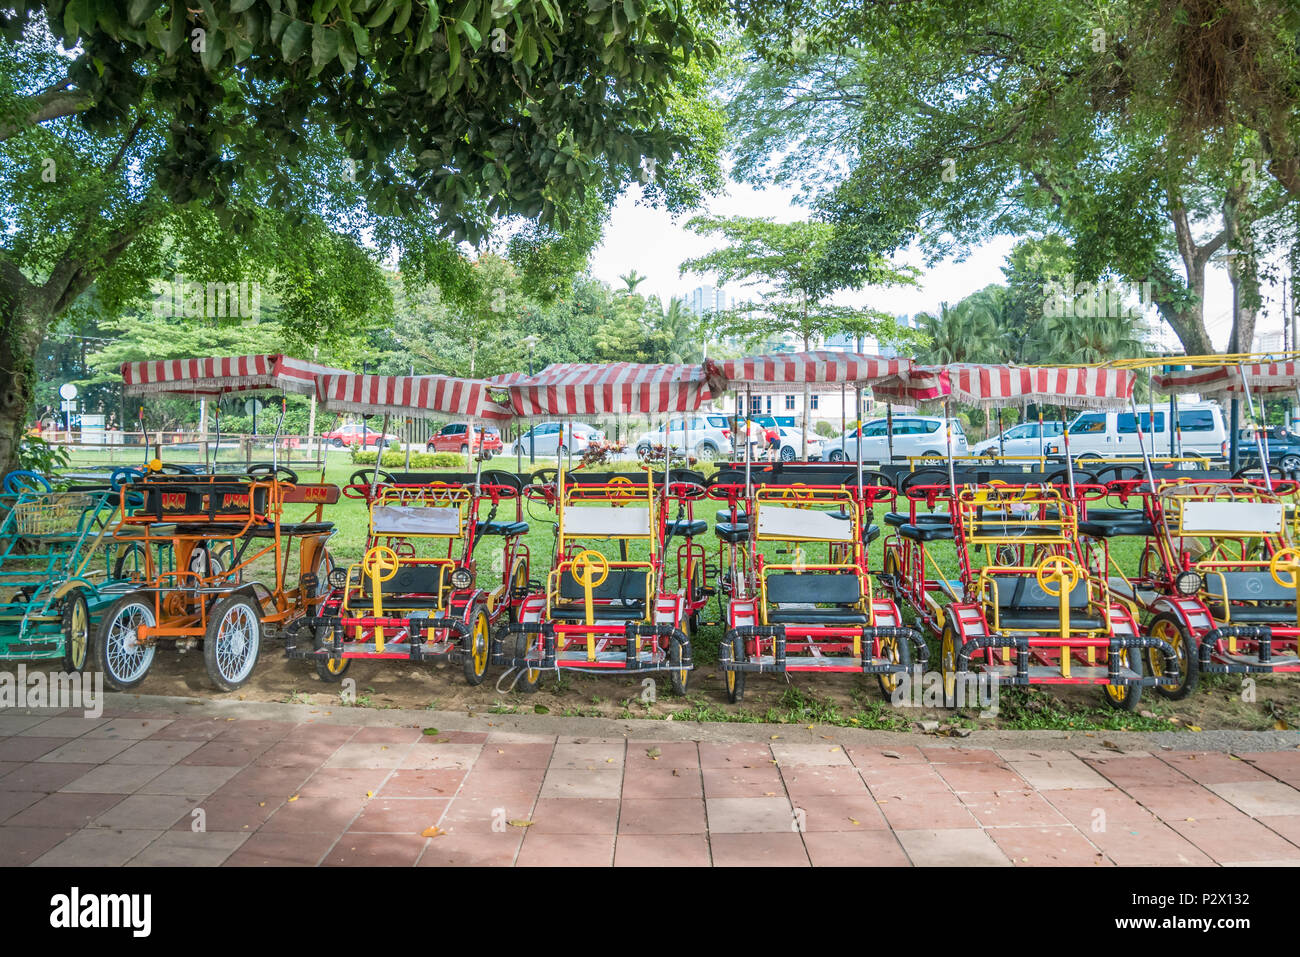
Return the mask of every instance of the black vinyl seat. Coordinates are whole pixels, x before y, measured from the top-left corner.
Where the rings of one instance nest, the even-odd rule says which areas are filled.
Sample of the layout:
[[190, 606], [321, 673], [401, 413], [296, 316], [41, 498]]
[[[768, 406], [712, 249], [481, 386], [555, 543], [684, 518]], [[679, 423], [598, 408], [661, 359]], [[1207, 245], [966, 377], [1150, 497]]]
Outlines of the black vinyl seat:
[[1265, 569], [1255, 571], [1236, 571], [1210, 572], [1205, 574], [1207, 606], [1218, 622], [1263, 624], [1274, 623], [1296, 624], [1296, 587], [1288, 587], [1278, 584]]
[[926, 525], [937, 524], [951, 525], [951, 517], [947, 512], [918, 513], [914, 522], [910, 514], [898, 512], [887, 512], [884, 517], [885, 523], [896, 528], [906, 524]]
[[[592, 588], [593, 606], [593, 617], [598, 620], [635, 620], [645, 618], [648, 580], [648, 570], [639, 568], [610, 568], [604, 581]], [[585, 600], [586, 590], [573, 576], [569, 569], [561, 575], [559, 591], [560, 601], [552, 605], [551, 617], [560, 620], [583, 621], [586, 616]]]
[[680, 519], [667, 522], [667, 533], [672, 536], [683, 537], [691, 537], [707, 533], [707, 521], [700, 519]]
[[[720, 523], [730, 523], [732, 520], [731, 511], [727, 509], [716, 511], [715, 522]], [[736, 522], [743, 524], [748, 522], [748, 517], [744, 509], [738, 509], [737, 512]]]
[[723, 541], [729, 543], [740, 543], [748, 540], [749, 527], [747, 523], [738, 523], [720, 522], [714, 525], [714, 533]]
[[[781, 573], [768, 575], [764, 578], [766, 599], [770, 607], [767, 612], [767, 622], [778, 624], [795, 623], [833, 625], [865, 625], [869, 623], [869, 617], [857, 607], [862, 598], [860, 583], [856, 573]], [[779, 607], [792, 604], [810, 605], [815, 607]]]
[[923, 525], [903, 524], [898, 527], [899, 535], [914, 541], [925, 542], [944, 540], [953, 540], [955, 536], [953, 527], [949, 524], [927, 523]]
[[487, 536], [491, 535], [508, 537], [527, 533], [529, 529], [529, 523], [523, 521], [509, 522], [499, 522], [495, 521], [489, 522], [481, 520], [476, 522], [475, 531], [477, 536]]
[[[380, 582], [380, 591], [385, 615], [392, 611], [434, 609], [441, 607], [439, 597], [443, 577], [449, 573], [450, 566], [439, 564], [417, 564], [401, 563], [392, 578]], [[371, 580], [363, 571], [361, 577], [361, 602], [372, 602]], [[350, 609], [354, 614], [360, 610], [355, 603], [350, 603]]]
[[[1018, 630], [1058, 630], [1060, 623], [1060, 598], [1047, 593], [1032, 574], [1020, 575], [998, 575], [993, 577], [996, 589], [999, 622], [1003, 629]], [[1080, 580], [1069, 593], [1070, 627], [1072, 631], [1099, 630], [1104, 627], [1104, 619], [1091, 604], [1087, 581]]]

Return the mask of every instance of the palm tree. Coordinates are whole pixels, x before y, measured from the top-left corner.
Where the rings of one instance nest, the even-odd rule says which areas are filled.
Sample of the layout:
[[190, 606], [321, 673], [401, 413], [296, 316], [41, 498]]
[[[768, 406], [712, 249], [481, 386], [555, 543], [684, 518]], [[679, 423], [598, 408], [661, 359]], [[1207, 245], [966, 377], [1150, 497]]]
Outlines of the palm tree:
[[640, 275], [634, 268], [625, 274], [621, 274], [619, 278], [625, 283], [625, 288], [623, 292], [630, 294], [635, 292], [637, 286], [643, 282], [648, 276]]
[[995, 361], [1000, 352], [1001, 332], [992, 316], [985, 310], [970, 307], [965, 300], [954, 307], [941, 302], [938, 316], [923, 312], [917, 316], [920, 329], [930, 339], [930, 343], [920, 356], [924, 362], [943, 365], [959, 363]]
[[686, 306], [684, 300], [678, 297], [672, 297], [668, 306], [656, 321], [655, 335], [658, 341], [658, 350], [661, 361], [672, 363], [694, 363], [702, 360], [703, 352], [700, 343], [700, 321]]

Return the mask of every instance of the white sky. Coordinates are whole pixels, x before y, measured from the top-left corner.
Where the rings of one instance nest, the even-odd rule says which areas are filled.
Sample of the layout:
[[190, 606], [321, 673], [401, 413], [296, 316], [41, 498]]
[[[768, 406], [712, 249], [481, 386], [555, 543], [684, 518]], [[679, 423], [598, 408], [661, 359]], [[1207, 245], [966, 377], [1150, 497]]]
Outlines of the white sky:
[[[683, 227], [688, 215], [675, 220], [665, 212], [639, 203], [640, 191], [633, 187], [616, 204], [604, 240], [592, 257], [592, 274], [616, 288], [624, 285], [618, 276], [632, 269], [647, 277], [637, 290], [644, 295], [656, 294], [666, 303], [671, 296], [685, 296], [698, 285], [717, 285], [713, 276], [679, 275], [678, 266], [683, 260], [704, 254], [719, 245], [719, 240], [694, 234]], [[1005, 237], [973, 250], [963, 262], [947, 261], [925, 271], [919, 254], [904, 254], [898, 261], [923, 268], [918, 287], [870, 288], [836, 298], [845, 305], [868, 304], [897, 315], [937, 310], [940, 301], [952, 304], [991, 283], [1004, 282], [1002, 268], [1015, 241]], [[707, 212], [717, 215], [769, 216], [783, 222], [806, 218], [806, 210], [792, 202], [793, 190], [774, 188], [757, 189], [744, 184], [731, 183], [727, 194], [708, 203]], [[1231, 323], [1231, 289], [1225, 269], [1212, 265], [1208, 273], [1205, 315], [1211, 337], [1218, 349], [1226, 349]], [[1257, 325], [1257, 334], [1281, 331], [1280, 288], [1265, 287], [1266, 308]], [[1166, 348], [1177, 349], [1177, 341], [1166, 325], [1160, 324]], [[747, 287], [727, 286], [730, 296], [747, 299]], [[1148, 318], [1156, 322], [1154, 310]]]

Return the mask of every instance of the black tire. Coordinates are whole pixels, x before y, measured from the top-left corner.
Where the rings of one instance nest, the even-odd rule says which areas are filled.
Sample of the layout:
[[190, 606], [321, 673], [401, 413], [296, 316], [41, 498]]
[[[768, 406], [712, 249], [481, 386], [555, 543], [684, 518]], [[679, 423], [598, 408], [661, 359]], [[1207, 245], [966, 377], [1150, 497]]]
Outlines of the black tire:
[[[1178, 654], [1180, 677], [1179, 684], [1173, 687], [1160, 684], [1154, 685], [1153, 689], [1157, 695], [1172, 700], [1182, 700], [1195, 691], [1199, 683], [1199, 642], [1186, 628], [1180, 618], [1172, 612], [1163, 612], [1154, 617], [1148, 627], [1148, 635], [1162, 638], [1173, 645]], [[1153, 675], [1163, 674], [1164, 656], [1158, 649], [1148, 649], [1146, 663]]]
[[135, 636], [135, 628], [141, 625], [153, 626], [157, 624], [152, 599], [144, 593], [128, 593], [115, 601], [100, 620], [92, 646], [97, 668], [104, 674], [105, 685], [119, 692], [129, 691], [139, 686], [146, 677], [156, 651], [156, 644], [138, 645]]
[[789, 446], [782, 446], [779, 455], [780, 460], [784, 462], [790, 462], [795, 460], [797, 455], [793, 447]]
[[718, 447], [712, 442], [700, 442], [696, 448], [696, 457], [702, 461], [713, 461], [718, 457], [719, 451]]
[[[904, 638], [881, 639], [881, 649], [885, 657], [901, 665], [905, 673], [910, 672], [912, 665], [911, 647], [908, 639]], [[877, 678], [880, 689], [887, 700], [891, 700], [900, 680], [897, 675], [888, 676], [883, 674], [878, 674]]]
[[[528, 694], [534, 693], [539, 689], [542, 673], [540, 669], [530, 669], [522, 668], [519, 673], [518, 678], [514, 686], [516, 690]], [[517, 659], [525, 659], [529, 652], [532, 636], [527, 634], [517, 634], [514, 639], [513, 657]]]
[[687, 695], [691, 670], [679, 666], [683, 658], [683, 638], [677, 634], [673, 634], [669, 640], [668, 657], [671, 668], [669, 673], [671, 689], [674, 695], [681, 697]]
[[462, 638], [461, 645], [464, 675], [468, 684], [475, 687], [485, 680], [490, 653], [491, 628], [487, 610], [481, 605], [476, 605], [470, 616], [470, 632]]
[[1288, 454], [1282, 456], [1279, 463], [1281, 470], [1288, 475], [1294, 475], [1300, 472], [1300, 455]]
[[[1132, 684], [1121, 687], [1108, 685], [1103, 686], [1103, 697], [1109, 706], [1119, 711], [1134, 712], [1139, 708], [1143, 689], [1141, 684]], [[1138, 649], [1129, 648], [1122, 651], [1122, 658], [1129, 668], [1140, 677], [1144, 674], [1142, 655]]]
[[640, 460], [644, 461], [651, 453], [651, 448], [648, 446], [638, 445], [635, 450], [635, 453]]
[[330, 440], [331, 446], [335, 448], [344, 448], [344, 443], [341, 438], [334, 438]]
[[[723, 669], [724, 688], [729, 702], [734, 704], [743, 701], [746, 673], [742, 671], [729, 670]], [[724, 661], [743, 663], [745, 659], [745, 650], [743, 637], [737, 636], [729, 642], [724, 638], [721, 650]]]
[[143, 577], [146, 566], [146, 546], [140, 542], [129, 542], [126, 546], [120, 549], [114, 564], [113, 576], [114, 580], [122, 580], [129, 577], [135, 580]]
[[256, 666], [262, 645], [262, 626], [259, 606], [245, 595], [230, 595], [215, 601], [208, 613], [208, 622], [204, 639], [204, 660], [209, 678], [218, 689], [227, 692], [235, 691], [247, 682]]
[[841, 462], [845, 460], [845, 454], [843, 450], [839, 449], [833, 449], [828, 454], [828, 461], [833, 462]]
[[934, 450], [930, 450], [922, 453], [922, 457], [926, 457], [935, 458], [944, 457], [944, 453], [939, 451]]
[[557, 450], [557, 455], [560, 457], [567, 457], [568, 453], [567, 445], [560, 445]]
[[[328, 683], [340, 682], [351, 666], [352, 660], [347, 658], [334, 659], [317, 657], [312, 661], [319, 680]], [[331, 589], [328, 580], [332, 567], [332, 561], [327, 554], [322, 561], [322, 566], [331, 566], [317, 570], [318, 579], [317, 596], [328, 594]], [[331, 642], [332, 630], [327, 624], [316, 627], [313, 637], [313, 649], [318, 652]], [[323, 606], [317, 605], [315, 610], [318, 616]]]
[[469, 446], [466, 444], [462, 444], [459, 449], [459, 453], [462, 455], [468, 455], [469, 451]]
[[956, 708], [956, 683], [959, 673], [956, 668], [958, 652], [962, 643], [950, 620], [945, 620], [940, 639], [940, 649], [939, 660], [941, 676], [940, 688], [943, 708]]
[[80, 588], [74, 588], [62, 599], [61, 628], [64, 647], [63, 667], [67, 673], [82, 673], [89, 658], [91, 621], [85, 590]]
[[507, 612], [507, 622], [511, 624], [518, 624], [518, 608], [514, 603], [514, 595], [521, 589], [527, 589], [528, 583], [528, 568], [527, 559], [520, 559], [516, 560], [509, 584], [508, 598], [510, 602]]

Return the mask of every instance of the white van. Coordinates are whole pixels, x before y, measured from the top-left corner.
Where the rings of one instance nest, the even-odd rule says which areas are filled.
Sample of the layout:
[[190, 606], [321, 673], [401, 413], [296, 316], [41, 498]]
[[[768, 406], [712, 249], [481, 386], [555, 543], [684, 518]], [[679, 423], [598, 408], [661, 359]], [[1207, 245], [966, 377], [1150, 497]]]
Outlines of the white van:
[[[1159, 456], [1169, 456], [1171, 448], [1169, 431], [1171, 404], [1163, 402], [1155, 406], [1153, 430], [1150, 406], [1139, 407], [1139, 420], [1129, 411], [1084, 412], [1077, 415], [1068, 425], [1069, 452], [1076, 457], [1103, 457], [1141, 455], [1137, 428], [1139, 421], [1146, 447], [1149, 453]], [[1216, 458], [1220, 457], [1223, 442], [1228, 438], [1228, 431], [1220, 405], [1205, 402], [1181, 403], [1177, 405], [1178, 428], [1173, 447], [1180, 456], [1202, 455]]]

